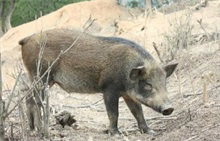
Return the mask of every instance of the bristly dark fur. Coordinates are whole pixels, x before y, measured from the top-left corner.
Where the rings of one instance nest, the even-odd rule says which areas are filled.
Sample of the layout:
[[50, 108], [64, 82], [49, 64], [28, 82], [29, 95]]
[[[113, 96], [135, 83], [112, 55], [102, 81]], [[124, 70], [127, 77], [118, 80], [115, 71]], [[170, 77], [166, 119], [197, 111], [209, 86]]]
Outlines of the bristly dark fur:
[[[20, 41], [23, 62], [27, 69], [31, 80], [34, 81], [34, 79], [37, 74], [37, 63], [41, 46], [45, 46], [41, 61], [41, 76], [48, 68], [48, 63], [52, 63], [59, 55], [62, 50], [64, 51], [71, 46], [74, 41], [78, 38], [78, 41], [65, 53], [61, 55], [59, 59], [51, 69], [49, 79], [48, 78], [50, 86], [56, 83], [67, 92], [90, 93], [103, 93], [104, 100], [110, 122], [109, 131], [112, 134], [118, 133], [118, 128], [117, 124], [119, 111], [118, 112], [119, 97], [123, 97], [126, 103], [138, 122], [138, 126], [141, 132], [146, 133], [152, 132], [149, 128], [146, 123], [140, 103], [150, 107], [157, 111], [167, 115], [171, 114], [173, 110], [167, 97], [167, 93], [165, 86], [166, 77], [174, 71], [176, 65], [168, 66], [163, 69], [144, 48], [134, 42], [122, 38], [110, 37], [98, 37], [72, 30], [62, 29], [54, 29], [30, 36]], [[33, 96], [27, 99], [27, 114], [29, 121], [29, 125], [32, 130], [36, 127], [42, 127], [40, 121], [41, 113], [37, 106], [40, 105], [40, 101], [34, 102]], [[44, 84], [48, 77], [46, 76], [42, 80]], [[150, 86], [153, 90], [149, 90]], [[148, 89], [146, 91], [146, 85]]]
[[153, 59], [151, 55], [142, 47], [138, 44], [134, 42], [123, 38], [115, 37], [105, 37], [97, 36], [97, 38], [102, 40], [104, 41], [108, 41], [116, 44], [118, 43], [127, 45], [123, 47], [129, 47], [134, 49], [139, 53], [141, 54], [143, 58], [149, 59]]

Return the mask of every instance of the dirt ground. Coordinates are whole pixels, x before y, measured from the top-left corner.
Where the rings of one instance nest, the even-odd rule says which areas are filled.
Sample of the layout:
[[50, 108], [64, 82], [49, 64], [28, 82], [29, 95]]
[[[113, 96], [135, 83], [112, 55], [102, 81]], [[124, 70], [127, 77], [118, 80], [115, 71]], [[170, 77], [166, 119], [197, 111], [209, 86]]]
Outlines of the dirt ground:
[[[169, 116], [164, 116], [143, 105], [144, 114], [149, 127], [155, 130], [159, 134], [154, 136], [140, 133], [137, 127], [136, 121], [127, 107], [123, 99], [120, 99], [119, 110], [119, 129], [123, 134], [119, 136], [110, 136], [104, 133], [108, 126], [109, 122], [103, 101], [102, 94], [82, 94], [74, 93], [68, 94], [57, 86], [50, 89], [50, 106], [58, 112], [66, 110], [74, 115], [77, 122], [70, 127], [65, 125], [64, 129], [61, 125], [56, 124], [54, 117], [57, 113], [51, 113], [50, 120], [50, 126], [51, 140], [56, 141], [148, 141], [220, 141], [220, 39], [220, 26], [220, 1], [215, 0], [209, 1], [207, 5], [195, 11], [191, 6], [183, 5], [187, 8], [185, 10], [173, 12], [168, 14], [155, 11], [145, 16], [144, 10], [138, 9], [129, 9], [118, 6], [113, 0], [108, 0], [104, 1], [98, 0], [94, 1], [79, 3], [66, 6], [33, 22], [27, 23], [9, 30], [1, 39], [4, 94], [4, 100], [7, 102], [9, 98], [9, 93], [13, 88], [15, 81], [12, 75], [22, 63], [18, 41], [23, 38], [36, 32], [53, 28], [75, 28], [83, 30], [83, 26], [90, 16], [97, 20], [87, 32], [95, 35], [123, 37], [134, 41], [142, 45], [160, 62], [159, 58], [151, 42], [155, 42], [159, 50], [162, 54], [166, 54], [168, 45], [177, 45], [172, 42], [179, 37], [179, 31], [184, 32], [187, 30], [187, 47], [183, 46], [175, 53], [175, 57], [170, 63], [175, 62], [179, 63], [178, 68], [175, 73], [167, 81], [167, 88], [170, 93], [169, 97], [173, 103], [175, 110], [173, 114]], [[6, 120], [6, 136], [12, 140], [22, 140], [21, 119], [17, 108]], [[24, 140], [47, 140], [35, 134], [34, 135], [24, 136]], [[18, 98], [16, 94], [10, 107], [12, 107]], [[185, 36], [180, 36], [178, 43], [185, 40]], [[162, 56], [162, 60], [166, 60], [166, 56]], [[164, 40], [169, 38], [171, 40]]]

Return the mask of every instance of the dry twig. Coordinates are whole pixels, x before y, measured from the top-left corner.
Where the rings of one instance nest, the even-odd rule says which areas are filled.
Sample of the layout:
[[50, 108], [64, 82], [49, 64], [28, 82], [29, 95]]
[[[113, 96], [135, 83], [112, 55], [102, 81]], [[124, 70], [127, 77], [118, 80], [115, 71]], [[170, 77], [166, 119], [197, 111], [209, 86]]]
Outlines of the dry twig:
[[155, 42], [153, 42], [153, 46], [158, 56], [159, 60], [163, 63], [164, 62], [162, 58], [161, 59], [161, 55], [159, 51]]
[[[19, 100], [17, 102], [11, 110], [6, 113], [4, 117], [8, 117], [14, 110], [23, 100], [25, 98], [29, 95], [30, 95], [35, 86], [41, 81], [44, 76], [45, 78], [46, 73], [47, 75], [48, 73], [59, 59], [60, 59], [61, 54], [62, 55], [72, 48], [73, 46], [83, 34], [87, 31], [89, 27], [91, 27], [95, 20], [97, 20], [98, 19], [94, 19], [94, 20], [92, 20], [90, 24], [89, 24], [87, 28], [85, 28], [85, 29], [73, 43], [71, 46], [64, 51], [61, 51], [60, 53], [54, 61], [48, 68], [41, 76], [38, 80], [33, 83], [32, 84], [30, 87], [29, 91]], [[88, 23], [87, 21], [86, 23]]]

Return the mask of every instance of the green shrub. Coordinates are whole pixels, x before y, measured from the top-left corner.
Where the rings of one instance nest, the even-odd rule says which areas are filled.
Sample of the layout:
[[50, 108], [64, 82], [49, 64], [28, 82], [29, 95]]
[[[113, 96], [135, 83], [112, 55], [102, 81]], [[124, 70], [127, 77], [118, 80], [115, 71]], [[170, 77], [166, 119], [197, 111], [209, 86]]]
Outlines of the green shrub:
[[62, 7], [65, 5], [78, 2], [85, 1], [87, 0], [17, 0], [15, 6], [11, 19], [11, 23], [13, 27], [17, 26], [24, 23], [35, 20], [35, 16], [40, 17], [40, 12], [42, 12], [42, 15], [45, 15]]

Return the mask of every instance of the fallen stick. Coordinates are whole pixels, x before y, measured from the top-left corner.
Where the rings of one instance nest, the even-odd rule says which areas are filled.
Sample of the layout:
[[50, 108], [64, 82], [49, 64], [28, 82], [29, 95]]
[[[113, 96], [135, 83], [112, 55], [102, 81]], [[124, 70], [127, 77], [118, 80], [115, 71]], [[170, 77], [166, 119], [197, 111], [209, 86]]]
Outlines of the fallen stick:
[[189, 141], [197, 137], [197, 135], [196, 135], [194, 136], [193, 136], [183, 141]]
[[191, 94], [193, 93], [188, 94], [184, 94], [183, 97], [185, 98], [189, 98], [187, 97], [193, 96], [202, 95], [204, 93], [200, 92], [199, 93]]
[[215, 107], [220, 107], [220, 104], [216, 104]]
[[[67, 108], [89, 108], [90, 107], [96, 109], [93, 107], [103, 100], [103, 98], [99, 100], [98, 100], [95, 102], [90, 104], [78, 106], [62, 105], [62, 107]], [[57, 106], [55, 105], [50, 105], [53, 106]]]
[[[177, 116], [164, 117], [160, 116], [162, 117], [149, 117], [145, 119], [147, 120], [174, 120], [178, 118]], [[134, 118], [118, 117], [120, 118], [118, 119], [127, 120], [133, 120]]]
[[91, 107], [98, 104], [99, 102], [103, 100], [103, 98], [99, 100], [98, 100], [95, 102], [91, 104], [78, 106], [72, 108], [86, 108]]
[[198, 10], [202, 7], [206, 7], [208, 2], [208, 0], [201, 0], [201, 2], [192, 7], [192, 9], [197, 10]]

